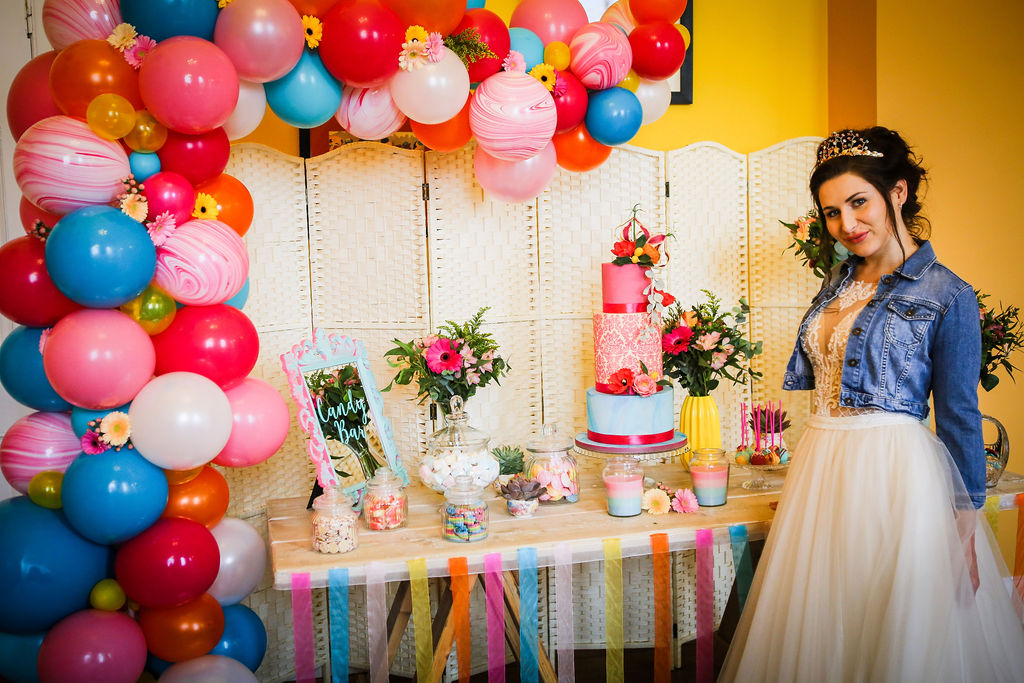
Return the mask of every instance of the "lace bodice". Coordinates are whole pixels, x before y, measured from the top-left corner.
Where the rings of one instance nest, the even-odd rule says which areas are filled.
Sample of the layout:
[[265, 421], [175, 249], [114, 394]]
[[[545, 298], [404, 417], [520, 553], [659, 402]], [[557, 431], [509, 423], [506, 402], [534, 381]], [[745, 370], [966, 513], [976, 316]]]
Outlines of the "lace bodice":
[[814, 415], [844, 416], [878, 412], [875, 408], [850, 408], [839, 405], [843, 365], [847, 345], [853, 323], [862, 309], [875, 293], [878, 284], [850, 279], [839, 291], [837, 297], [810, 320], [801, 341], [812, 365], [815, 379], [815, 387], [813, 395]]

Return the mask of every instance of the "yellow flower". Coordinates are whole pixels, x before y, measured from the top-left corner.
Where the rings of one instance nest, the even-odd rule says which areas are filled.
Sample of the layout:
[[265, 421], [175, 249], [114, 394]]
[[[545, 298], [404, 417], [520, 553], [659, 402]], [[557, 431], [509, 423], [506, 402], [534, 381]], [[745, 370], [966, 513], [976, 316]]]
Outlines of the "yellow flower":
[[217, 220], [219, 213], [218, 203], [215, 198], [208, 194], [204, 193], [197, 193], [194, 210], [191, 216], [198, 219]]
[[421, 43], [426, 43], [429, 37], [428, 32], [421, 26], [417, 25], [413, 25], [408, 27], [405, 34], [405, 42], [412, 42], [417, 41]]
[[229, 5], [232, 1], [233, 0], [218, 0], [218, 8], [223, 9]]
[[130, 437], [131, 434], [129, 416], [125, 413], [120, 411], [115, 411], [106, 415], [101, 421], [99, 427], [100, 439], [112, 446], [117, 447], [125, 445]]
[[121, 23], [116, 26], [110, 36], [106, 39], [109, 44], [121, 51], [131, 47], [135, 44], [137, 33], [135, 29], [131, 24], [125, 23]]
[[302, 21], [306, 43], [310, 49], [317, 48], [323, 36], [323, 29], [322, 22], [316, 17], [308, 15], [302, 15]]
[[553, 91], [556, 80], [556, 73], [553, 67], [545, 63], [539, 63], [530, 70], [529, 75], [535, 78], [539, 81], [546, 87], [548, 91]]
[[630, 260], [634, 263], [638, 263], [639, 259], [644, 253], [644, 249], [641, 247], [636, 247], [633, 254]]
[[667, 494], [664, 490], [657, 488], [653, 488], [646, 491], [643, 496], [642, 508], [651, 514], [665, 514], [669, 512], [671, 508], [671, 502]]

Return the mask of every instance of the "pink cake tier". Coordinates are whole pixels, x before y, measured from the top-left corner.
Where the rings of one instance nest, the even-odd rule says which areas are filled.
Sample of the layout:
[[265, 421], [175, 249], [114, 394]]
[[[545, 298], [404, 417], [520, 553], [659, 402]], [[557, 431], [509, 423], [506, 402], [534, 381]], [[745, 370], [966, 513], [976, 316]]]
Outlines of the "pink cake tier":
[[604, 393], [615, 393], [609, 391], [609, 379], [615, 373], [624, 368], [628, 368], [637, 373], [641, 373], [641, 363], [645, 366], [648, 372], [662, 374], [662, 351], [660, 334], [649, 332], [650, 316], [645, 313], [595, 313], [594, 318], [595, 369], [595, 388]]
[[646, 312], [648, 301], [644, 291], [650, 283], [643, 268], [637, 264], [617, 265], [605, 262], [602, 266], [602, 289], [603, 313], [629, 313]]

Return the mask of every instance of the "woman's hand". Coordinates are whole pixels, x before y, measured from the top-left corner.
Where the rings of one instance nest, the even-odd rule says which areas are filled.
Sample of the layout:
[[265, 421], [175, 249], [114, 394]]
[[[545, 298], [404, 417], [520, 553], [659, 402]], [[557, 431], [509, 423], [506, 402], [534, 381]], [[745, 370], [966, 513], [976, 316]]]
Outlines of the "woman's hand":
[[970, 535], [966, 540], [964, 544], [967, 567], [974, 593], [976, 594], [980, 584], [977, 560], [974, 541], [975, 541], [975, 535], [973, 530]]

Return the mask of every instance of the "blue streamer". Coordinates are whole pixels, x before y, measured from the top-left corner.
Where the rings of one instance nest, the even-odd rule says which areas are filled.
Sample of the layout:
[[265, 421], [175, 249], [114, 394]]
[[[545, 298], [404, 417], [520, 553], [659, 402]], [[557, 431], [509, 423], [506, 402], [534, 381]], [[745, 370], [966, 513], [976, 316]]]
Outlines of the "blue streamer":
[[742, 613], [752, 582], [753, 578], [752, 562], [749, 545], [747, 529], [745, 525], [734, 525], [729, 527], [735, 572], [739, 607]]
[[538, 657], [539, 642], [538, 631], [538, 604], [537, 553], [536, 548], [528, 547], [518, 549], [520, 608], [520, 682], [525, 683], [537, 683], [539, 674]]
[[329, 617], [332, 683], [347, 683], [349, 679], [349, 573], [347, 568], [331, 568], [329, 572]]

